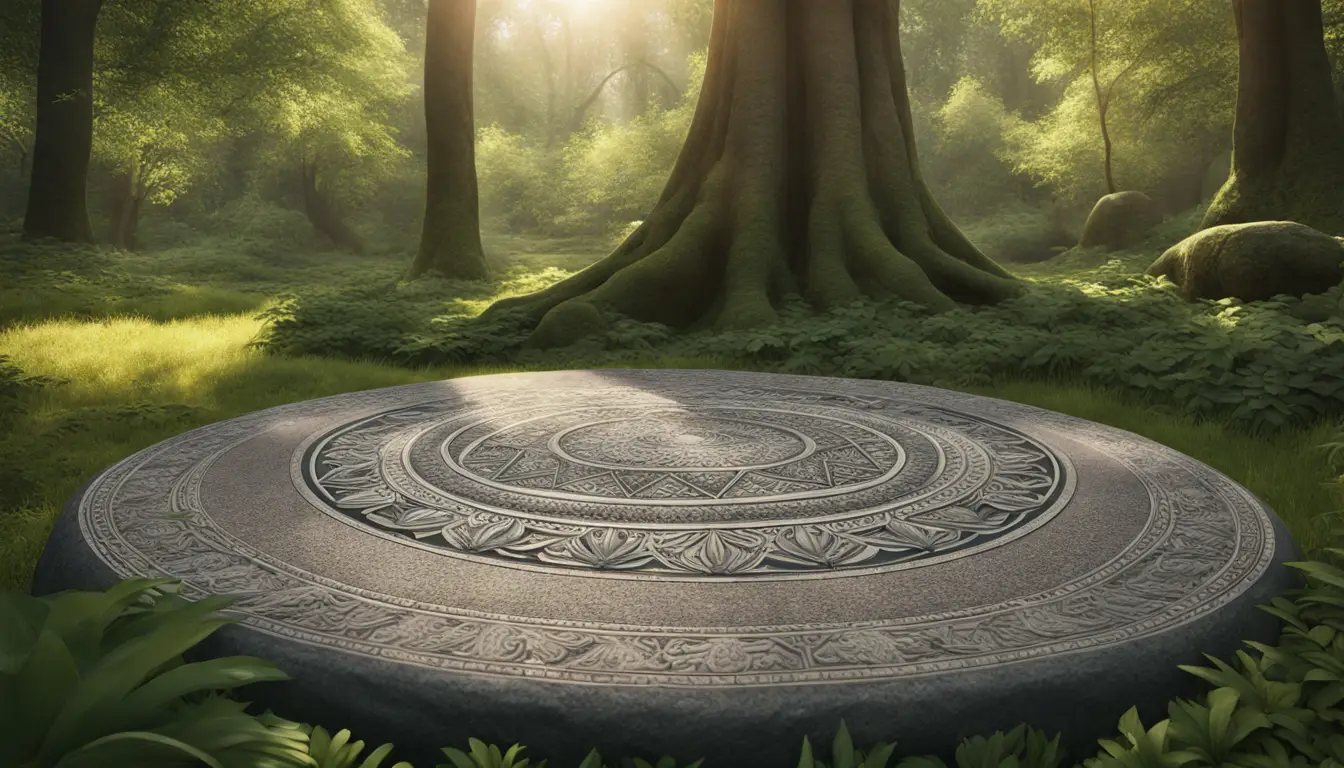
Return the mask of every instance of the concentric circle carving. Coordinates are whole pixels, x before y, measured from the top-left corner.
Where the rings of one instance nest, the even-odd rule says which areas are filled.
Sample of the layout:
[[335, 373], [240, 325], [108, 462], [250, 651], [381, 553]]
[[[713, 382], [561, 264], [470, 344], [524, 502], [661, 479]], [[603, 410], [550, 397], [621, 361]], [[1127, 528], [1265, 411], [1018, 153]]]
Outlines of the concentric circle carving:
[[813, 395], [780, 388], [761, 398], [735, 400], [712, 388], [680, 388], [673, 394], [621, 388], [592, 388], [584, 391], [544, 390], [519, 401], [476, 405], [455, 401], [417, 404], [346, 424], [318, 438], [302, 457], [301, 476], [318, 504], [332, 512], [458, 556], [499, 559], [514, 565], [604, 572], [631, 576], [761, 578], [912, 565], [994, 545], [1045, 521], [1068, 501], [1068, 463], [1039, 442], [1001, 424], [936, 408], [886, 403], [879, 409], [842, 400], [816, 402]]
[[[599, 686], [656, 686], [704, 689], [908, 679], [1084, 653], [1102, 665], [1106, 651], [1209, 618], [1270, 578], [1277, 547], [1270, 512], [1245, 489], [1191, 458], [1126, 432], [1025, 406], [912, 385], [727, 372], [613, 371], [488, 377], [350, 394], [263, 411], [190, 432], [131, 456], [96, 477], [78, 499], [79, 531], [92, 556], [120, 577], [151, 575], [183, 579], [188, 598], [231, 593], [242, 625], [287, 641], [432, 670], [431, 675], [489, 675]], [[591, 423], [665, 413], [692, 433], [723, 445], [764, 433], [754, 428], [728, 432], [717, 423], [725, 414], [767, 410], [795, 414], [797, 422], [731, 417], [799, 434], [789, 459], [733, 447], [734, 467], [772, 473], [805, 454], [807, 438], [824, 454], [823, 424], [852, 436], [868, 429], [902, 449], [878, 476], [827, 489], [775, 489], [740, 498], [646, 498], [565, 487], [558, 474], [548, 483], [472, 466], [471, 446], [493, 434], [514, 442], [513, 425], [536, 424], [541, 431], [528, 446], [546, 446], [576, 423], [538, 420], [593, 408]], [[1077, 541], [1078, 553], [1050, 550], [1056, 572], [1034, 573], [1030, 590], [1018, 583], [1035, 565], [1022, 554], [1062, 530], [1093, 531]], [[836, 618], [825, 604], [796, 605], [788, 596], [799, 589], [858, 596], [850, 614]], [[766, 606], [734, 620], [735, 602], [716, 606], [712, 618], [699, 618], [693, 601], [708, 592]], [[477, 600], [474, 581], [527, 584], [508, 607]], [[941, 607], [901, 608], [902, 584], [949, 593]], [[655, 451], [657, 469], [670, 477], [708, 465], [702, 457], [679, 464]], [[626, 468], [559, 438], [557, 455]], [[1134, 525], [1096, 551], [1097, 533], [1122, 516]], [[593, 601], [556, 610], [552, 587]], [[256, 505], [248, 485], [264, 485], [280, 509]], [[258, 460], [253, 455], [294, 457], [290, 467]], [[360, 546], [375, 546], [384, 556], [360, 560]], [[855, 554], [866, 545], [880, 553], [865, 561]]]
[[[595, 421], [588, 414], [580, 423], [557, 432], [547, 444], [557, 463], [603, 470], [675, 473], [767, 470], [802, 461], [815, 453], [816, 443], [806, 435], [788, 427], [770, 423], [770, 412], [668, 409], [649, 412], [639, 411]], [[508, 433], [492, 435], [491, 445], [498, 446], [508, 440]], [[716, 494], [712, 486], [706, 493]], [[464, 463], [474, 457], [464, 456]]]

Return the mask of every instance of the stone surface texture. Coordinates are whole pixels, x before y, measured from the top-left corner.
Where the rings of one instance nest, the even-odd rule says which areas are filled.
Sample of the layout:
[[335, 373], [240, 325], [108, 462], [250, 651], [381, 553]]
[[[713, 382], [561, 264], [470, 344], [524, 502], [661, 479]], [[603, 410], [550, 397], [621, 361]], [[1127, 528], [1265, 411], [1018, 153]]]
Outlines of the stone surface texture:
[[1295, 222], [1257, 222], [1213, 227], [1195, 234], [1169, 249], [1148, 270], [1149, 275], [1169, 277], [1187, 300], [1235, 298], [1246, 301], [1267, 300], [1278, 295], [1301, 296], [1326, 292], [1344, 280], [1344, 241]]
[[276, 408], [196, 430], [131, 456], [92, 480], [61, 517], [37, 571], [36, 590], [103, 587], [133, 573], [183, 578], [187, 595], [236, 594], [239, 619], [200, 649], [205, 654], [248, 653], [274, 660], [297, 680], [250, 691], [248, 696], [293, 717], [353, 729], [360, 739], [397, 742], [411, 759], [432, 760], [436, 747], [476, 738], [529, 744], [534, 755], [575, 762], [593, 745], [611, 756], [666, 753], [738, 766], [791, 764], [804, 734], [826, 743], [843, 716], [859, 742], [898, 738], [906, 751], [941, 751], [959, 738], [1027, 722], [1066, 733], [1071, 746], [1088, 754], [1131, 704], [1157, 717], [1165, 700], [1195, 687], [1175, 666], [1234, 651], [1244, 639], [1273, 639], [1274, 621], [1254, 608], [1290, 585], [1294, 545], [1280, 522], [1246, 490], [1196, 461], [1129, 433], [1026, 406], [913, 385], [719, 371], [575, 371], [478, 377], [351, 394]]
[[1088, 217], [1079, 244], [1080, 248], [1103, 247], [1109, 250], [1118, 250], [1140, 243], [1151, 229], [1163, 221], [1160, 207], [1146, 194], [1136, 191], [1124, 191], [1102, 197], [1096, 204]]

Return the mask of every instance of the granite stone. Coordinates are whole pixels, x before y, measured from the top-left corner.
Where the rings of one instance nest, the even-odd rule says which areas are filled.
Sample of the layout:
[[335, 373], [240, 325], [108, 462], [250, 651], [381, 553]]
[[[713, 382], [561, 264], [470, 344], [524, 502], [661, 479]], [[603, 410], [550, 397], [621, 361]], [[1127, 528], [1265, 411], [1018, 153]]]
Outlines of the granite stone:
[[186, 595], [237, 594], [234, 624], [197, 649], [201, 655], [252, 654], [280, 663], [296, 680], [249, 689], [249, 697], [290, 717], [351, 729], [367, 742], [394, 741], [404, 756], [425, 761], [472, 736], [502, 743], [521, 742], [561, 766], [595, 746], [612, 756], [670, 754], [737, 766], [792, 764], [803, 735], [826, 743], [843, 716], [858, 742], [898, 739], [903, 753], [945, 752], [957, 739], [1026, 722], [1064, 733], [1075, 755], [1090, 754], [1131, 704], [1152, 720], [1172, 697], [1193, 692], [1197, 681], [1175, 668], [1275, 637], [1276, 623], [1256, 608], [1296, 582], [1283, 563], [1300, 555], [1280, 520], [1247, 490], [1192, 458], [1127, 432], [1023, 405], [914, 385], [736, 371], [576, 371], [475, 377], [343, 395], [271, 409], [189, 432], [131, 456], [94, 478], [66, 507], [39, 564], [34, 591], [101, 588], [132, 574], [182, 578]]

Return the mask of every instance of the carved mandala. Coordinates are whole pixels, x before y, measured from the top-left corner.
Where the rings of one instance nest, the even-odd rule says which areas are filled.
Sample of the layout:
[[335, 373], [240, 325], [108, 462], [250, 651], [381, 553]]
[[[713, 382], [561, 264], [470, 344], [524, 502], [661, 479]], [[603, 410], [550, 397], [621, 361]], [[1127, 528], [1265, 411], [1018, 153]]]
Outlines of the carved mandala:
[[[182, 578], [184, 595], [237, 594], [234, 610], [245, 626], [278, 638], [454, 674], [491, 675], [585, 684], [704, 688], [904, 679], [1107, 649], [1171, 630], [1216, 613], [1268, 577], [1277, 546], [1270, 512], [1245, 489], [1193, 459], [1130, 433], [1030, 407], [952, 392], [892, 383], [715, 371], [602, 371], [484, 377], [349, 394], [272, 409], [195, 430], [131, 456], [95, 478], [78, 500], [82, 542], [115, 574]], [[1046, 572], [1034, 589], [1017, 591], [1011, 573], [983, 571], [982, 562], [1009, 561], [1085, 518], [1104, 528], [1122, 510], [1131, 526], [1070, 573]], [[960, 574], [963, 592], [944, 607], [904, 611], [873, 585], [930, 584]], [[756, 621], [700, 620], [687, 595], [773, 596]], [[512, 609], [472, 602], [454, 579], [467, 571], [506, 591], [516, 578], [541, 592], [518, 592]], [[801, 588], [861, 596], [857, 621], [832, 618], [826, 605], [793, 606], [786, 596]], [[582, 600], [614, 592], [658, 596], [662, 603], [602, 604], [597, 617]], [[416, 563], [432, 600], [396, 579], [411, 578], [397, 552]], [[248, 482], [263, 483], [282, 511], [252, 506]], [[247, 530], [257, 520], [293, 536], [282, 547]], [[581, 602], [559, 613], [547, 589], [554, 587]], [[339, 552], [307, 546], [312, 531], [340, 544]], [[385, 558], [359, 562], [359, 549], [375, 545]], [[358, 586], [363, 575], [377, 573], [385, 587]], [[1052, 562], [1073, 564], [1067, 552], [1051, 550]], [[1065, 455], [1085, 445], [1089, 464]], [[680, 622], [656, 612], [671, 604]], [[230, 473], [249, 466], [258, 478]]]
[[455, 400], [401, 408], [349, 423], [320, 437], [303, 453], [297, 474], [321, 507], [459, 556], [490, 557], [538, 567], [593, 569], [624, 573], [742, 578], [906, 565], [992, 546], [1043, 523], [1068, 502], [1070, 481], [1067, 462], [1036, 440], [989, 420], [915, 404], [862, 401], [780, 389], [749, 398], [727, 397], [719, 387], [682, 387], [664, 393], [623, 388], [545, 391], [483, 407]]

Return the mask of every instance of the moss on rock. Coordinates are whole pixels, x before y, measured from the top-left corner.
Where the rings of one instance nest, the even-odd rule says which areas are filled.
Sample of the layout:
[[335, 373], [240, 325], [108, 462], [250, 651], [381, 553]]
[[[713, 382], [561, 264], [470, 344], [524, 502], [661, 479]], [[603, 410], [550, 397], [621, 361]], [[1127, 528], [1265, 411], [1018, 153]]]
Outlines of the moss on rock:
[[1162, 214], [1157, 204], [1145, 193], [1134, 191], [1124, 191], [1102, 197], [1094, 207], [1087, 220], [1079, 245], [1085, 248], [1101, 246], [1111, 250], [1119, 250], [1133, 245], [1143, 240], [1150, 230], [1162, 221]]
[[1344, 280], [1344, 241], [1298, 223], [1278, 221], [1218, 226], [1198, 232], [1170, 249], [1149, 268], [1148, 275], [1167, 277], [1179, 286], [1181, 294], [1188, 299], [1212, 299], [1235, 298], [1247, 301], [1266, 300], [1278, 295], [1301, 296], [1326, 292]]

